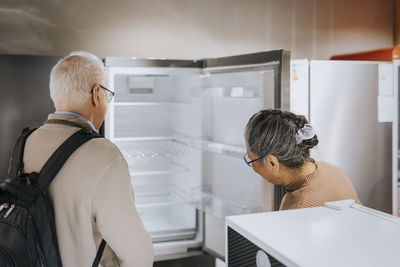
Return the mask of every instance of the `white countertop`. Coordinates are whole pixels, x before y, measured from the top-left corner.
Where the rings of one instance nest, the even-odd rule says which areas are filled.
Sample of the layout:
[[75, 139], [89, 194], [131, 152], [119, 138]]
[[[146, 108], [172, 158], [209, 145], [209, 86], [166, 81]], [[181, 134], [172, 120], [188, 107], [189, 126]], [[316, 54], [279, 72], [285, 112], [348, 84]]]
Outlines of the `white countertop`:
[[400, 266], [400, 219], [395, 217], [377, 213], [373, 210], [367, 209], [359, 205], [339, 210], [322, 207], [245, 215], [228, 217], [226, 221], [227, 225], [239, 233], [283, 263], [290, 266]]

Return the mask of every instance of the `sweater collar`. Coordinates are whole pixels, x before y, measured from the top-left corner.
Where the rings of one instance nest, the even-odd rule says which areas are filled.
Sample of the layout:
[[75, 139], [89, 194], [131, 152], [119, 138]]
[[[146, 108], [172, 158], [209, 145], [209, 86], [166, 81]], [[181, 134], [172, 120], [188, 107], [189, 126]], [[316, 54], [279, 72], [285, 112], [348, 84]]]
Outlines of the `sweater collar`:
[[319, 171], [320, 173], [319, 166], [319, 165], [316, 161], [315, 166], [316, 164], [316, 168], [313, 173], [299, 179], [298, 179], [292, 183], [288, 184], [289, 185], [283, 186], [286, 188], [287, 192], [291, 192], [296, 191], [305, 187], [310, 186], [310, 185], [318, 176]]
[[75, 116], [70, 114], [66, 114], [54, 113], [55, 114], [50, 114], [48, 115], [48, 119], [53, 119], [66, 120], [77, 123], [83, 127], [91, 130], [93, 129], [92, 125], [85, 120], [78, 116]]

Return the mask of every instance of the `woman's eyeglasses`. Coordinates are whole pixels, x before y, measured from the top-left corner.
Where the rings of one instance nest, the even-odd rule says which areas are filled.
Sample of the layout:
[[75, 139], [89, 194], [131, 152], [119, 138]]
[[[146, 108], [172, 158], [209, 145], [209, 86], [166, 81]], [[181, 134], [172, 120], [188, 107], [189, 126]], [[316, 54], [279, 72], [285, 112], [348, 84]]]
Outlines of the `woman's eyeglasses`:
[[252, 167], [253, 162], [257, 161], [264, 158], [266, 156], [263, 156], [253, 160], [251, 160], [247, 153], [244, 155], [244, 160], [249, 167]]

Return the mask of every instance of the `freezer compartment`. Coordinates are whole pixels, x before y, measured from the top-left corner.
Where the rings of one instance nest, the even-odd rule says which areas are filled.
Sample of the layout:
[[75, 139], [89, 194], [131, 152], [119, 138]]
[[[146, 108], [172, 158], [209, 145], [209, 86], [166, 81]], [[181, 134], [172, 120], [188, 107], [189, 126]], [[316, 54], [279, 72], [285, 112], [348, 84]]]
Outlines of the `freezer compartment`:
[[123, 74], [119, 74], [114, 76], [115, 102], [166, 102], [171, 101], [172, 92], [172, 88], [171, 77], [168, 75], [157, 75]]
[[139, 141], [135, 142], [129, 141], [116, 142], [127, 162], [132, 177], [136, 176], [147, 175], [174, 174], [175, 173], [185, 173], [190, 172], [188, 168], [176, 162], [174, 159], [180, 159], [186, 152], [187, 146], [177, 140], [171, 139], [172, 140], [150, 141]]
[[197, 215], [196, 210], [191, 204], [191, 202], [185, 192], [177, 187], [172, 185], [155, 185], [151, 186], [135, 186], [134, 190], [135, 194], [135, 204], [137, 209], [146, 229], [149, 233], [154, 243], [181, 240], [190, 240], [195, 239], [197, 231]]
[[205, 185], [192, 189], [192, 200], [195, 206], [200, 210], [204, 211], [204, 212], [222, 220], [227, 216], [238, 215], [252, 213], [261, 212], [262, 208], [259, 206], [252, 206], [244, 205], [232, 200], [226, 198], [214, 193], [210, 185]]

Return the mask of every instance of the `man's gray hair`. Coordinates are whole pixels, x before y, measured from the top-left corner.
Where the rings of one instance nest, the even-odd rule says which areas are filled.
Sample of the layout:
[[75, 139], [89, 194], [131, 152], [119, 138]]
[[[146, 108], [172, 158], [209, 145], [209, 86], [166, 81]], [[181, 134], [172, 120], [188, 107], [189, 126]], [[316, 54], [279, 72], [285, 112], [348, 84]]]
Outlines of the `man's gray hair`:
[[100, 84], [106, 86], [106, 77], [104, 65], [100, 59], [91, 53], [80, 51], [75, 51], [59, 61], [52, 69], [50, 76], [50, 96], [55, 106], [59, 105], [62, 103], [67, 103], [68, 107], [78, 110], [83, 108], [90, 96], [90, 92], [95, 84]]
[[245, 137], [248, 148], [252, 153], [259, 157], [264, 157], [268, 155], [274, 155], [282, 163], [288, 167], [295, 168], [302, 166], [306, 161], [310, 160], [310, 152], [309, 150], [318, 144], [318, 139], [316, 134], [311, 138], [298, 143], [296, 141], [296, 133], [308, 123], [306, 117], [297, 115], [287, 111], [267, 109], [260, 111], [252, 116], [246, 126], [245, 133]]

